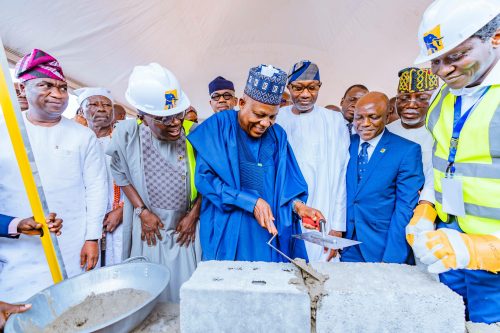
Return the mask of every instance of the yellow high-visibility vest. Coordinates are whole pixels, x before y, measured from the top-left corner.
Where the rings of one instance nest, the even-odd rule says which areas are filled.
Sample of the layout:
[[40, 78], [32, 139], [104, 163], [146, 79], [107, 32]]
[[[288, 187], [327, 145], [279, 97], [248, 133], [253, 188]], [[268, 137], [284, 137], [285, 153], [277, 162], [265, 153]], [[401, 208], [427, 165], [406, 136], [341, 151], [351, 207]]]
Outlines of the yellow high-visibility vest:
[[[190, 197], [191, 201], [192, 205], [197, 196], [197, 190], [195, 186], [195, 173], [196, 161], [193, 147], [186, 138], [186, 148], [188, 163], [190, 178], [190, 189], [191, 195]], [[187, 120], [183, 120], [183, 126], [185, 133], [186, 137], [187, 137], [194, 122]]]
[[[455, 175], [461, 176], [466, 215], [462, 217], [457, 217], [459, 225], [464, 232], [472, 234], [489, 234], [500, 231], [500, 85], [493, 85], [477, 105], [465, 123], [460, 135], [455, 161]], [[451, 94], [448, 86], [444, 85], [430, 106], [426, 120], [426, 126], [434, 137], [433, 158], [434, 181], [436, 196], [436, 208], [439, 218], [443, 221], [447, 221], [448, 215], [442, 210], [442, 198], [441, 181], [444, 177], [448, 164], [449, 147], [453, 129], [455, 96]]]

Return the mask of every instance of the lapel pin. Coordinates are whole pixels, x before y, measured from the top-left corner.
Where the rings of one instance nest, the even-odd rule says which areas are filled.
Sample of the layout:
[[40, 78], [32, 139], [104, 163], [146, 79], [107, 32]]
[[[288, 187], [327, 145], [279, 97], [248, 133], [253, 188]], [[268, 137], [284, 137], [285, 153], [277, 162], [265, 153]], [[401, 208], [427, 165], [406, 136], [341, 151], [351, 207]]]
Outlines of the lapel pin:
[[380, 153], [385, 153], [386, 149], [384, 148], [383, 147], [380, 151]]

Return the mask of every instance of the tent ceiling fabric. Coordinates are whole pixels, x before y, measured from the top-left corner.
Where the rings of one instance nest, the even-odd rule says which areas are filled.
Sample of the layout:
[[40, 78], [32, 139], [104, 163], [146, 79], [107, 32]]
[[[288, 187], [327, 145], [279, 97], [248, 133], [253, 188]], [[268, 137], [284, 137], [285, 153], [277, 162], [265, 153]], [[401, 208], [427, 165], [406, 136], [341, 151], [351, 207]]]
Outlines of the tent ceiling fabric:
[[88, 86], [104, 86], [111, 90], [116, 100], [126, 104], [124, 94], [133, 65], [158, 62], [174, 72], [202, 118], [206, 118], [212, 112], [208, 103], [208, 82], [219, 74], [235, 82], [238, 96], [242, 93], [249, 68], [262, 63], [271, 64], [288, 71], [292, 64], [301, 59], [308, 59], [318, 64], [323, 84], [318, 101], [320, 105], [339, 104], [345, 89], [351, 84], [360, 83], [367, 85], [369, 89], [382, 91], [392, 96], [396, 91], [398, 70], [411, 65], [418, 54], [417, 31], [421, 15], [432, 0], [281, 0], [265, 1], [221, 0], [217, 1], [187, 0], [181, 1], [159, 0], [109, 0], [105, 1], [89, 0], [65, 1], [18, 0], [14, 1], [3, 0], [0, 15], [1, 36], [6, 47], [22, 54], [39, 47], [59, 59], [67, 76]]

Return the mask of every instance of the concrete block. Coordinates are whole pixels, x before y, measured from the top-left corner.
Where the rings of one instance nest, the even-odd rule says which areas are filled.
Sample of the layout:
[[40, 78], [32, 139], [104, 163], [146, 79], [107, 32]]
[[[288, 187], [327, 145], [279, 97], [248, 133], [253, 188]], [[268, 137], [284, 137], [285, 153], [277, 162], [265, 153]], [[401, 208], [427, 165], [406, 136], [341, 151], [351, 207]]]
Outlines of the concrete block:
[[285, 263], [243, 262], [218, 261], [201, 262], [191, 278], [181, 287], [180, 296], [180, 324], [182, 333], [213, 332], [229, 332], [233, 333], [248, 332], [310, 332], [310, 298], [305, 288], [288, 283], [292, 280], [297, 279], [296, 270], [293, 265]]
[[490, 324], [480, 323], [466, 322], [467, 333], [500, 333], [500, 322]]
[[321, 273], [330, 275], [325, 284], [326, 295], [321, 300], [317, 311], [316, 322], [317, 333], [336, 332], [390, 333], [397, 332], [414, 333], [431, 332], [463, 333], [465, 329], [464, 306], [462, 298], [448, 288], [414, 266], [390, 264], [350, 263], [313, 263], [312, 266]]

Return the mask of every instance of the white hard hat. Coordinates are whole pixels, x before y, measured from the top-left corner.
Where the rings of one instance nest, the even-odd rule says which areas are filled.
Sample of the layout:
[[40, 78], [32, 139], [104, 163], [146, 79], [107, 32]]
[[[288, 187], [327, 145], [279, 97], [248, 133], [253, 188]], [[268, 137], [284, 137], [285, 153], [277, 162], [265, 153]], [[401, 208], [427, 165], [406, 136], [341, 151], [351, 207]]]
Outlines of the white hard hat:
[[431, 60], [448, 52], [470, 37], [483, 27], [500, 13], [500, 0], [436, 0], [424, 12], [418, 33], [418, 39], [420, 47], [420, 53], [414, 64], [420, 64]]
[[152, 63], [145, 66], [135, 66], [129, 78], [129, 83], [125, 96], [128, 102], [137, 109], [145, 113], [155, 116], [167, 116], [176, 114], [184, 111], [190, 106], [190, 102], [187, 96], [182, 90], [175, 75], [167, 69], [156, 63]]

